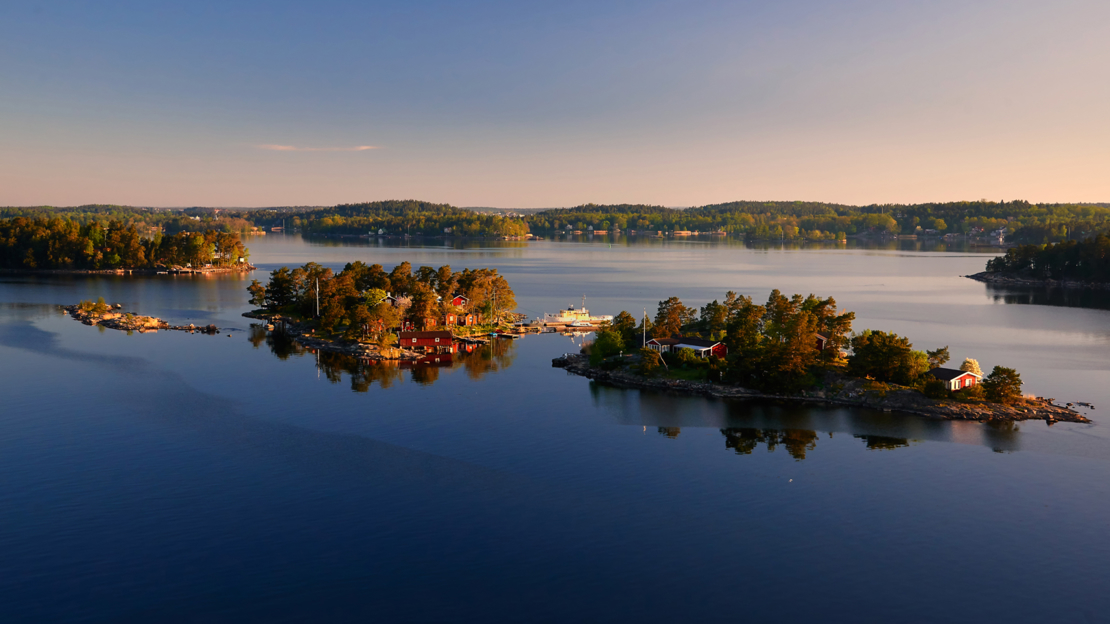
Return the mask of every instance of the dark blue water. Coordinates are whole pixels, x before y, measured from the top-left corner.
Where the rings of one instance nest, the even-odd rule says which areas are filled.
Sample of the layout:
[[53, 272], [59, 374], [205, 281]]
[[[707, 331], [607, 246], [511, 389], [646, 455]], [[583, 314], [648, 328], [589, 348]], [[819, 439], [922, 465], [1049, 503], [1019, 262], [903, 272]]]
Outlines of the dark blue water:
[[[272, 345], [250, 332], [242, 279], [4, 279], [0, 284], [0, 620], [13, 622], [466, 621], [1105, 621], [1108, 614], [1110, 435], [1096, 410], [1094, 426], [1026, 423], [1013, 427], [945, 423], [855, 410], [802, 409], [657, 395], [599, 387], [550, 366], [551, 357], [578, 347], [562, 336], [533, 336], [431, 371], [364, 371], [350, 362]], [[957, 276], [982, 266], [982, 255], [878, 251], [752, 250], [693, 244], [647, 249], [547, 243], [473, 249], [336, 247], [275, 239], [253, 245], [254, 260], [270, 267], [316, 259], [337, 267], [350, 260], [498, 268], [509, 276], [525, 312], [552, 311], [585, 295], [593, 311], [640, 310], [673, 293], [698, 304], [731, 288], [762, 298], [770, 288], [831, 295], [861, 316], [858, 323], [907, 333], [921, 346], [950, 343], [954, 356], [1017, 366], [1032, 392], [1109, 407], [1106, 310], [1013, 299]], [[230, 331], [216, 337], [175, 332], [130, 336], [80, 325], [51, 306], [97, 295], [173, 322], [215, 323]]]

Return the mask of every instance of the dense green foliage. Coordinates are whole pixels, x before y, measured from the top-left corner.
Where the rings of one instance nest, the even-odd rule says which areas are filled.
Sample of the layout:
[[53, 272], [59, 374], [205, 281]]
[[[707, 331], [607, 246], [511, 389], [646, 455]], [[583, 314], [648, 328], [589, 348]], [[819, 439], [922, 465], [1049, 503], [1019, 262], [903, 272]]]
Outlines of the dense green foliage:
[[[380, 264], [367, 265], [361, 262], [348, 263], [338, 275], [328, 268], [313, 262], [292, 270], [285, 266], [272, 272], [269, 282], [264, 286], [255, 281], [247, 288], [252, 302], [271, 310], [295, 313], [307, 318], [318, 318], [320, 328], [329, 333], [341, 331], [351, 339], [372, 336], [379, 341], [385, 340], [404, 318], [411, 319], [417, 328], [424, 329], [426, 319], [436, 319], [436, 325], [441, 325], [443, 315], [450, 313], [479, 313], [488, 322], [496, 323], [516, 306], [514, 293], [503, 276], [488, 268], [455, 272], [448, 265], [437, 268], [423, 266], [414, 271], [410, 263], [404, 261], [387, 273]], [[469, 299], [461, 307], [453, 306], [452, 299], [458, 293]], [[387, 292], [394, 297], [394, 301], [386, 300]]]
[[[699, 308], [685, 306], [679, 298], [671, 297], [659, 302], [654, 321], [638, 322], [625, 310], [601, 330], [589, 350], [592, 365], [605, 367], [616, 364], [610, 357], [618, 353], [639, 350], [638, 371], [644, 375], [664, 374], [677, 379], [721, 381], [768, 392], [794, 393], [816, 384], [825, 371], [839, 371], [853, 377], [870, 380], [877, 391], [885, 392], [886, 384], [915, 388], [934, 398], [961, 401], [994, 400], [1005, 403], [1020, 395], [1020, 377], [1010, 369], [999, 367], [981, 385], [951, 392], [945, 383], [928, 372], [950, 362], [949, 346], [926, 351], [915, 350], [908, 339], [893, 333], [869, 330], [852, 335], [853, 312], [840, 312], [834, 299], [800, 295], [786, 296], [775, 289], [764, 305], [755, 304], [751, 298], [728, 291], [722, 303], [714, 300]], [[677, 337], [722, 341], [728, 352], [724, 359], [713, 355], [703, 358], [688, 348], [662, 353], [648, 348], [640, 349], [645, 333], [657, 339]], [[960, 368], [978, 373], [978, 363], [968, 358]]]
[[[654, 323], [636, 326], [634, 317], [626, 311], [621, 312], [602, 334], [607, 336], [606, 343], [619, 344], [621, 349], [640, 347], [645, 330], [656, 339], [680, 335], [723, 341], [729, 351], [724, 362], [714, 356], [699, 362], [692, 352], [667, 354], [666, 360], [657, 361], [655, 356], [647, 355], [640, 370], [650, 371], [669, 362], [685, 370], [703, 365], [709, 378], [726, 379], [737, 384], [768, 390], [794, 390], [814, 382], [813, 371], [831, 365], [838, 357], [839, 349], [846, 345], [854, 313], [838, 313], [836, 303], [832, 298], [796, 295], [788, 298], [775, 289], [764, 306], [756, 304], [748, 297], [728, 291], [722, 303], [715, 300], [700, 308], [685, 306], [677, 296], [660, 301]], [[816, 336], [819, 332], [829, 338], [825, 350], [818, 349]]]
[[215, 266], [228, 266], [249, 255], [237, 234], [211, 230], [200, 233], [180, 232], [171, 236], [163, 236], [160, 232], [151, 237], [145, 237], [136, 225], [113, 221], [103, 224], [94, 220], [83, 224], [75, 220], [52, 217], [29, 218], [18, 217], [0, 221], [0, 268], [97, 270], [104, 269], [136, 269], [191, 264], [195, 267], [211, 264]]
[[910, 386], [930, 370], [929, 355], [921, 351], [915, 351], [909, 340], [896, 334], [867, 330], [851, 338], [852, 355], [848, 359], [848, 372], [854, 376]]
[[567, 230], [602, 231], [614, 229], [653, 233], [657, 231], [720, 231], [751, 239], [818, 240], [863, 233], [914, 234], [934, 230], [937, 234], [987, 232], [1002, 229], [1015, 240], [1031, 242], [1044, 242], [1082, 237], [1110, 228], [1110, 206], [1102, 204], [1053, 204], [1038, 206], [1024, 201], [996, 202], [963, 202], [854, 206], [817, 202], [764, 202], [742, 201], [696, 207], [682, 210], [646, 205], [603, 205], [589, 204], [573, 208], [543, 211], [525, 218], [534, 233], [550, 233]]
[[1022, 381], [1019, 374], [1013, 369], [999, 366], [995, 366], [990, 374], [985, 377], [982, 382], [982, 388], [988, 400], [1001, 403], [1009, 403], [1021, 397]]
[[250, 222], [233, 211], [225, 210], [202, 210], [198, 209], [176, 210], [109, 205], [87, 205], [67, 208], [57, 208], [45, 206], [35, 207], [16, 207], [0, 208], [0, 220], [22, 217], [32, 219], [58, 217], [85, 225], [97, 222], [104, 226], [111, 222], [127, 226], [134, 225], [142, 232], [162, 231], [171, 234], [179, 232], [202, 232], [214, 230], [230, 233], [248, 231], [253, 226]]
[[482, 214], [448, 205], [412, 200], [391, 200], [354, 204], [347, 204], [304, 212], [290, 216], [271, 210], [249, 212], [246, 216], [254, 222], [267, 227], [279, 225], [284, 221], [287, 227], [296, 228], [308, 234], [337, 234], [360, 235], [370, 234], [405, 235], [508, 236], [521, 236], [528, 233], [528, 226], [520, 219]]
[[1043, 278], [1085, 280], [1103, 282], [1110, 281], [1110, 236], [1102, 234], [1086, 240], [1043, 245], [1024, 245], [1008, 250], [1006, 254], [988, 261], [986, 270], [992, 272], [1014, 273]]

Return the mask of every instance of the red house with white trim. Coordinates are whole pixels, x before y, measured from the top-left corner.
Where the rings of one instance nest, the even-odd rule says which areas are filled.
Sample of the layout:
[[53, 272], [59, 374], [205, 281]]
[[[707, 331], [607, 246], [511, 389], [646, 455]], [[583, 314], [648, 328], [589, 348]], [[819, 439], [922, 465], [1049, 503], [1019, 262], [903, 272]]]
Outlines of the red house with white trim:
[[945, 383], [948, 390], [954, 391], [974, 386], [979, 384], [982, 378], [981, 376], [970, 372], [955, 369], [941, 368], [936, 368], [928, 372], [929, 374]]
[[398, 347], [411, 350], [422, 350], [426, 352], [445, 353], [453, 352], [453, 337], [450, 331], [403, 331], [398, 334]]

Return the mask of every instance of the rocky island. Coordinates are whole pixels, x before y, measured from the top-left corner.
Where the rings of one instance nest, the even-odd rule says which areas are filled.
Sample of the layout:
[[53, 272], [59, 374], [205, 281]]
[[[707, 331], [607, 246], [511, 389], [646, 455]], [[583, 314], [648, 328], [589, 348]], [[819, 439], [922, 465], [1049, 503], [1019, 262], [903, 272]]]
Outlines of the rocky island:
[[812, 389], [794, 393], [771, 393], [720, 383], [644, 376], [635, 371], [636, 362], [632, 355], [625, 366], [609, 370], [590, 365], [589, 356], [582, 354], [566, 354], [553, 360], [552, 365], [608, 386], [631, 389], [652, 390], [678, 394], [716, 398], [774, 401], [794, 403], [850, 406], [912, 415], [935, 419], [989, 422], [1043, 420], [1051, 424], [1055, 422], [1090, 423], [1089, 419], [1070, 408], [1054, 404], [1053, 400], [1040, 397], [1021, 399], [1011, 404], [983, 402], [969, 403], [932, 399], [913, 389], [894, 386], [827, 372]]
[[1023, 394], [1021, 376], [1011, 368], [996, 366], [986, 375], [975, 360], [967, 357], [957, 369], [944, 367], [950, 359], [948, 346], [926, 351], [915, 350], [907, 338], [878, 330], [852, 331], [853, 312], [839, 312], [833, 298], [786, 296], [775, 289], [763, 306], [729, 291], [723, 302], [713, 301], [700, 308], [685, 306], [676, 296], [660, 302], [654, 323], [646, 315], [640, 324], [626, 311], [599, 330], [595, 341], [584, 346], [581, 354], [568, 354], [554, 359], [552, 365], [607, 385], [725, 398], [751, 399], [854, 406], [948, 420], [1008, 421], [1039, 419], [1048, 422], [1091, 422], [1068, 405], [1059, 406], [1053, 400]]
[[212, 324], [199, 327], [195, 325], [173, 326], [159, 318], [132, 314], [123, 312], [121, 304], [108, 305], [101, 297], [97, 302], [83, 301], [78, 304], [63, 307], [64, 312], [86, 325], [103, 327], [123, 331], [137, 331], [141, 333], [152, 333], [160, 330], [181, 331], [213, 335], [220, 333], [219, 328]]

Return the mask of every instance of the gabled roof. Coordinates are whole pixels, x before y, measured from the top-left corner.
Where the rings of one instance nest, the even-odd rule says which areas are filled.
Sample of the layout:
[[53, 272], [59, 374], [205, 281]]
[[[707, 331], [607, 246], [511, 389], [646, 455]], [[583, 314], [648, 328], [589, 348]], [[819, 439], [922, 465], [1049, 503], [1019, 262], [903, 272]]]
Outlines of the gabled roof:
[[950, 381], [966, 375], [971, 375], [978, 379], [981, 379], [981, 375], [956, 369], [942, 368], [936, 368], [929, 371], [929, 374], [943, 381]]
[[676, 340], [675, 344], [691, 346], [691, 347], [710, 348], [720, 344], [720, 341], [708, 340], [691, 337], [681, 337]]
[[650, 343], [654, 343], [661, 346], [671, 346], [679, 343], [681, 341], [676, 338], [654, 338], [647, 341]]
[[419, 339], [433, 339], [437, 338], [444, 339], [451, 339], [453, 334], [449, 331], [415, 331], [411, 332], [399, 332], [398, 338], [403, 341], [407, 339], [410, 340], [414, 338]]

